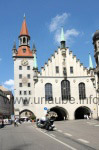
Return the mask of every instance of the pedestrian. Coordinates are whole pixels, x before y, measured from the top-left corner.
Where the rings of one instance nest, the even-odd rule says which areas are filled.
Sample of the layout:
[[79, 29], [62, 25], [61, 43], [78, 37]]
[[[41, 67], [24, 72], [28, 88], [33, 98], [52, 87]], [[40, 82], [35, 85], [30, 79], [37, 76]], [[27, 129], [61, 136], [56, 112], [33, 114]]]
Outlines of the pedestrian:
[[1, 126], [3, 129], [4, 125], [4, 120], [2, 118], [2, 124]]
[[15, 117], [14, 124], [15, 127], [18, 126], [16, 118]]

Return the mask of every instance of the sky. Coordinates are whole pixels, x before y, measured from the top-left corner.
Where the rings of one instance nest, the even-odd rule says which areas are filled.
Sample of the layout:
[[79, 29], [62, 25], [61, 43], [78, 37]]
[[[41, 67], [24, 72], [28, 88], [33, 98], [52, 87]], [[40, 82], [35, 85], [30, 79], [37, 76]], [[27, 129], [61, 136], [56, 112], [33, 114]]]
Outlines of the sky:
[[79, 60], [80, 58], [80, 62], [84, 64], [85, 67], [88, 67], [89, 63], [88, 57], [90, 51], [92, 58], [94, 67], [95, 67], [94, 50], [94, 48], [92, 42], [92, 38], [95, 31], [99, 29], [99, 0], [0, 0], [0, 85], [2, 85], [9, 89], [9, 90], [13, 90], [14, 80], [14, 68], [12, 56], [12, 49], [14, 41], [16, 41], [17, 47], [18, 49], [19, 43], [18, 38], [21, 28], [23, 20], [24, 12], [26, 16], [26, 21], [29, 33], [31, 37], [30, 45], [32, 50], [32, 46], [34, 42], [35, 43], [37, 51], [37, 55], [38, 65], [39, 69], [44, 66], [44, 64], [51, 56], [54, 52], [60, 45], [60, 31], [62, 26], [64, 29], [65, 36], [66, 40], [66, 46], [72, 51], [74, 55], [76, 55]]

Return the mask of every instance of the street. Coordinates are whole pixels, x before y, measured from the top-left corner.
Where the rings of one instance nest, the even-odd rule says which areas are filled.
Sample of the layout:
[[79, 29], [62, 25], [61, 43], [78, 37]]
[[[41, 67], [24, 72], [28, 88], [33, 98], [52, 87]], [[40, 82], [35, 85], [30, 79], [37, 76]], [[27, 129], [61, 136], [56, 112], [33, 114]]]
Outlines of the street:
[[99, 122], [95, 120], [75, 120], [71, 121], [67, 121], [55, 122], [56, 129], [54, 130], [56, 131], [47, 131], [36, 127], [35, 123], [24, 123], [18, 126], [19, 127], [14, 127], [13, 125], [9, 125], [4, 128], [0, 129], [0, 150], [55, 150], [53, 149], [60, 150], [99, 150]]

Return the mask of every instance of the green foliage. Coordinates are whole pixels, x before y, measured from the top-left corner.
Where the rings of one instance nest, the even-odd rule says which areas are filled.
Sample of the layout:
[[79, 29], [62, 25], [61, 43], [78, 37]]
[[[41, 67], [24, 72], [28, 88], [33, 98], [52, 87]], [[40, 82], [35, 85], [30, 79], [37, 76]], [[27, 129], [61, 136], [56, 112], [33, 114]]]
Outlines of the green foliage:
[[30, 116], [30, 119], [35, 120], [36, 118], [36, 116], [34, 114]]

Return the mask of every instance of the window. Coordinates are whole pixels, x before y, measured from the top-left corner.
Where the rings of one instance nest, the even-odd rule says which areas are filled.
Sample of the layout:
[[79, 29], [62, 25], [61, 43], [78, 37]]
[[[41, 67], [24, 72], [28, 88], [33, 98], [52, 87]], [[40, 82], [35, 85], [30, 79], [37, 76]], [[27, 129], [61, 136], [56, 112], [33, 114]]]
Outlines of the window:
[[19, 83], [19, 87], [22, 87], [22, 83]]
[[19, 74], [19, 79], [22, 79], [22, 74]]
[[29, 95], [31, 95], [31, 91], [29, 91]]
[[52, 91], [52, 84], [48, 83], [46, 84], [45, 85], [45, 100], [49, 100], [47, 101], [53, 100]]
[[28, 37], [27, 39], [27, 45], [28, 43]]
[[82, 100], [80, 99], [85, 99], [86, 97], [85, 88], [85, 84], [83, 83], [79, 83], [79, 99]]
[[70, 67], [70, 73], [73, 74], [73, 67]]
[[27, 78], [30, 79], [30, 74], [29, 75], [28, 73]]
[[23, 53], [27, 52], [26, 51], [26, 48], [23, 48]]
[[20, 38], [20, 44], [22, 44], [22, 38]]
[[70, 100], [71, 99], [70, 88], [70, 82], [67, 80], [63, 80], [61, 83], [61, 90], [62, 96], [62, 100]]
[[66, 67], [63, 67], [63, 75], [66, 76]]
[[59, 66], [56, 66], [56, 73], [59, 73]]
[[19, 66], [19, 70], [22, 70], [22, 66]]
[[27, 91], [24, 91], [24, 95], [27, 95]]
[[24, 36], [23, 41], [23, 43], [26, 43], [26, 38]]
[[30, 70], [30, 66], [27, 66], [27, 70]]
[[30, 87], [30, 83], [28, 83], [28, 87]]
[[19, 95], [22, 95], [22, 91], [19, 91]]
[[26, 97], [23, 101], [23, 105], [27, 106], [29, 103], [29, 102]]

